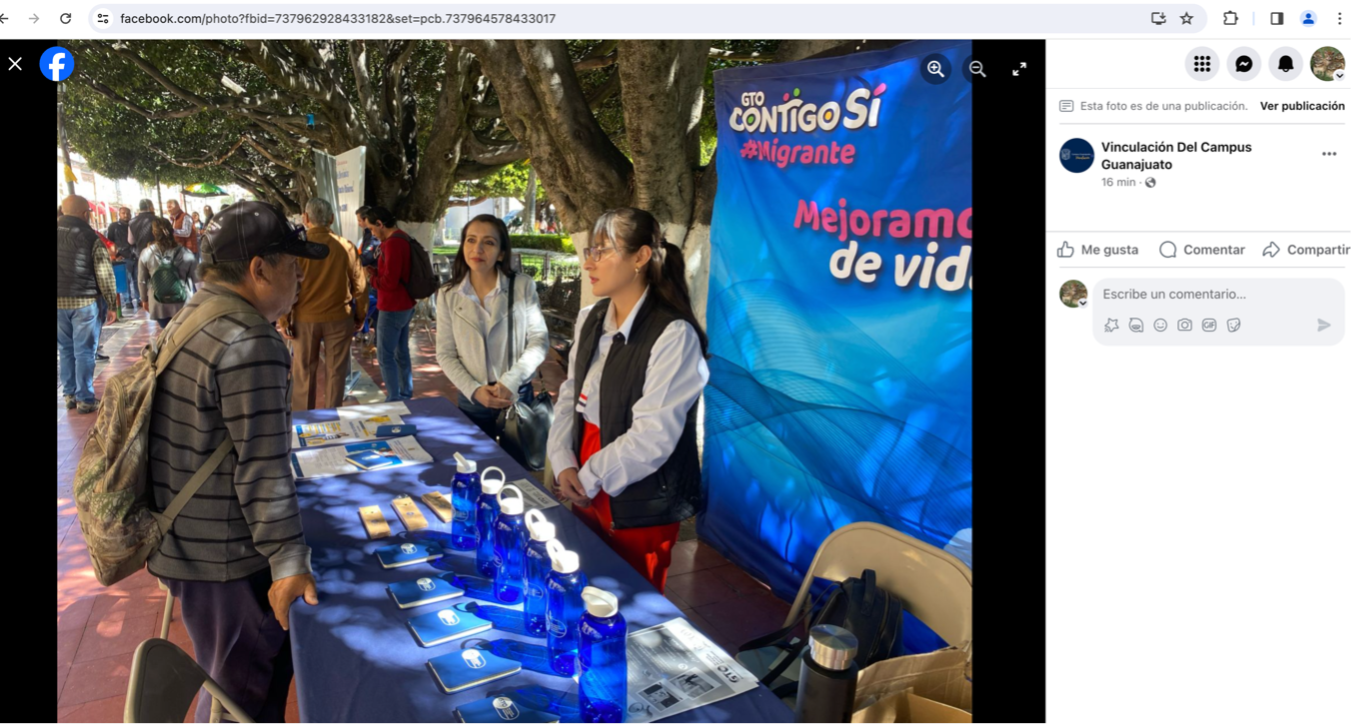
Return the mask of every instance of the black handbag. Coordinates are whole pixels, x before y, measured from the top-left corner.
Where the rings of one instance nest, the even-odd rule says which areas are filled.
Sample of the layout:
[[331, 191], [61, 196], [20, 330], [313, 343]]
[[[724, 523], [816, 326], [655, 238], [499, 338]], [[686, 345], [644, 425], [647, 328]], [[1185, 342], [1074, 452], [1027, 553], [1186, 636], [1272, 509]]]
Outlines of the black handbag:
[[[860, 669], [889, 657], [902, 627], [902, 603], [898, 598], [877, 587], [875, 571], [866, 568], [860, 578], [850, 578], [831, 587], [819, 598], [826, 602], [819, 610], [805, 609], [804, 621], [810, 621], [807, 626], [833, 625], [843, 627], [858, 639], [859, 647], [855, 660]], [[759, 679], [769, 688], [777, 678], [784, 676], [792, 681], [772, 689], [779, 697], [796, 693], [798, 671], [786, 673], [802, 654], [807, 645], [806, 641], [788, 641], [789, 636], [796, 624], [748, 642], [739, 649], [739, 653], [753, 651], [773, 645], [781, 652], [768, 672]]]
[[[498, 424], [501, 431], [500, 443], [503, 449], [516, 461], [531, 471], [544, 470], [549, 432], [554, 420], [553, 404], [547, 391], [536, 395], [533, 384], [534, 373], [519, 387], [516, 402], [499, 412]], [[516, 274], [512, 272], [509, 277], [508, 313], [509, 361], [515, 362], [514, 305], [515, 280]]]

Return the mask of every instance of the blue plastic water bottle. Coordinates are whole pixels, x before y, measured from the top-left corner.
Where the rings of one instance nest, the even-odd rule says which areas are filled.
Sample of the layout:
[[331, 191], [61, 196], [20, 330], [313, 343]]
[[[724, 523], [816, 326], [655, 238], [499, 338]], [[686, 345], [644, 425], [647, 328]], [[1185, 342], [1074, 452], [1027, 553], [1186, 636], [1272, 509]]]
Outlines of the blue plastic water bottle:
[[526, 549], [526, 589], [524, 605], [524, 611], [528, 633], [535, 636], [542, 637], [546, 635], [546, 618], [547, 602], [545, 581], [552, 567], [546, 544], [556, 536], [555, 524], [549, 522], [540, 510], [532, 509], [526, 513], [526, 524], [530, 539]]
[[627, 705], [627, 623], [619, 613], [617, 596], [589, 585], [581, 591], [586, 610], [579, 623], [579, 693], [583, 723], [618, 723], [624, 721]]
[[[499, 513], [494, 528], [494, 570], [495, 597], [502, 603], [509, 604], [521, 603], [525, 592], [525, 554], [528, 537], [526, 532], [524, 514], [524, 497], [520, 489], [513, 485], [504, 486], [498, 495]], [[510, 492], [515, 493], [515, 497], [506, 497]]]
[[[491, 579], [495, 578], [493, 529], [499, 513], [498, 495], [506, 483], [505, 476], [498, 467], [489, 467], [482, 473], [480, 485], [480, 494], [477, 499], [476, 512], [477, 534], [476, 569], [481, 576]], [[489, 473], [495, 470], [499, 473], [498, 479], [489, 479]]]
[[552, 670], [563, 676], [573, 676], [576, 671], [576, 654], [578, 647], [578, 625], [584, 609], [582, 593], [587, 584], [586, 576], [579, 571], [579, 555], [566, 549], [559, 540], [551, 540], [547, 547], [551, 557], [551, 570], [546, 579], [547, 606], [546, 610], [547, 640]]
[[471, 551], [475, 549], [478, 541], [476, 518], [476, 505], [480, 492], [480, 483], [476, 462], [464, 458], [460, 453], [456, 453], [457, 473], [453, 478], [452, 491], [453, 516], [451, 546], [454, 550]]

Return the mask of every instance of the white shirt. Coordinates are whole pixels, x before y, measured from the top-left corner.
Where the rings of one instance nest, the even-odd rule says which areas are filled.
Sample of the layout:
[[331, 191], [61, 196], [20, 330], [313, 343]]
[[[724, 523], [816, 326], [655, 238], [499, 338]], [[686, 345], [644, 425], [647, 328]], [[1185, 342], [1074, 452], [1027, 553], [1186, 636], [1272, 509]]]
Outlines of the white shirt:
[[447, 377], [468, 399], [480, 387], [491, 381], [500, 382], [514, 394], [522, 383], [531, 379], [546, 356], [548, 341], [548, 329], [543, 317], [534, 283], [529, 276], [518, 275], [513, 311], [515, 340], [509, 347], [508, 334], [507, 277], [500, 274], [495, 287], [481, 300], [467, 280], [459, 285], [439, 290], [436, 296], [437, 333], [436, 340], [437, 359]]
[[[701, 351], [699, 336], [689, 322], [678, 320], [669, 324], [656, 341], [650, 353], [642, 396], [633, 406], [633, 417], [630, 429], [592, 456], [579, 471], [579, 479], [588, 497], [593, 499], [603, 490], [611, 496], [619, 496], [629, 485], [654, 473], [671, 456], [684, 429], [688, 412], [698, 399], [709, 379], [709, 370]], [[576, 411], [583, 413], [584, 421], [596, 425], [600, 423], [600, 386], [607, 356], [616, 332], [622, 333], [627, 341], [635, 318], [650, 290], [642, 295], [623, 323], [617, 325], [615, 305], [609, 305], [596, 351], [577, 397]], [[578, 467], [574, 444], [574, 403], [576, 380], [571, 376], [560, 387], [558, 401], [560, 406], [549, 435], [548, 452], [554, 473]], [[575, 345], [570, 353], [569, 372], [577, 371], [577, 356], [583, 325], [592, 310], [590, 306], [581, 311], [575, 324]]]
[[[493, 352], [506, 350], [507, 329], [505, 325], [494, 330], [490, 305], [498, 295], [503, 282], [503, 276], [495, 269], [495, 283], [485, 297], [481, 299], [471, 283], [471, 275], [467, 274], [460, 288], [460, 294], [477, 304], [475, 308], [479, 323], [480, 332], [487, 342], [485, 354], [485, 370], [489, 379], [496, 382], [502, 370], [502, 362], [493, 362]], [[474, 392], [468, 392], [466, 396], [471, 396]]]

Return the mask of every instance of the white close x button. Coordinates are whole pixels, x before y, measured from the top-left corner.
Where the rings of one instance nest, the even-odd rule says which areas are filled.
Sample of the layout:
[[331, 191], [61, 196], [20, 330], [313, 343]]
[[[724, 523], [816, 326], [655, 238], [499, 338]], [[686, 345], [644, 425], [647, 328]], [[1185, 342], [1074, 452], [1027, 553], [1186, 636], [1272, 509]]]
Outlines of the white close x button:
[[7, 59], [10, 61], [10, 67], [6, 70], [16, 70], [14, 69], [22, 70], [19, 64], [21, 63], [22, 57], [16, 58], [11, 57]]

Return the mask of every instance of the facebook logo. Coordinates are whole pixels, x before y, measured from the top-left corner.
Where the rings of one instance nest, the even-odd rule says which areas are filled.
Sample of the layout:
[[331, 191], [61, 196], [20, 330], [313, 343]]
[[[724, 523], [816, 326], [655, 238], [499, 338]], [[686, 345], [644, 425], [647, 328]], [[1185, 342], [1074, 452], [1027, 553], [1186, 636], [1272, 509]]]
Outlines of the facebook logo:
[[39, 70], [44, 76], [55, 82], [65, 81], [71, 74], [74, 66], [73, 55], [65, 48], [58, 46], [54, 46], [45, 51], [40, 59]]

